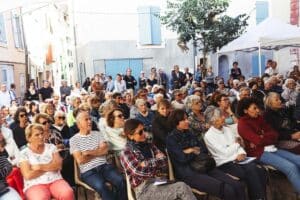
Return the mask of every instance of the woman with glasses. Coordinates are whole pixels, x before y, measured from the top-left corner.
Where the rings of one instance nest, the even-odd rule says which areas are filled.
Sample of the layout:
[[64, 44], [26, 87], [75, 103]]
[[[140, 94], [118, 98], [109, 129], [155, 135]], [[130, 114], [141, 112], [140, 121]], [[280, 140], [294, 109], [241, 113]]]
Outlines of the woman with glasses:
[[105, 136], [110, 145], [110, 149], [116, 152], [116, 153], [118, 156], [122, 149], [123, 150], [126, 144], [126, 137], [124, 134], [124, 124], [125, 122], [123, 112], [121, 109], [118, 108], [111, 110], [107, 115], [106, 119], [107, 123], [107, 127], [105, 132]]
[[192, 95], [187, 98], [186, 105], [187, 109], [190, 110], [189, 115], [188, 113], [189, 127], [189, 131], [195, 135], [198, 139], [199, 140], [203, 140], [204, 133], [207, 131], [208, 127], [207, 123], [205, 121], [204, 114], [203, 116], [202, 109], [202, 105], [203, 105], [202, 101], [200, 97], [196, 95]]
[[55, 145], [47, 143], [45, 143], [44, 132], [45, 128], [41, 125], [37, 124], [30, 124], [26, 129], [26, 138], [28, 142], [27, 148], [26, 148], [21, 152], [20, 165], [21, 171], [24, 178], [24, 190], [26, 199], [31, 200], [36, 200], [45, 199], [49, 200], [53, 198], [57, 199], [66, 200], [73, 200], [74, 196], [72, 188], [68, 184], [62, 177], [60, 173], [60, 170], [62, 166], [62, 160]]
[[45, 142], [48, 143], [54, 144], [57, 148], [59, 150], [63, 150], [65, 147], [63, 141], [62, 135], [58, 132], [52, 132], [50, 129], [51, 124], [51, 120], [49, 116], [48, 115], [43, 113], [38, 113], [35, 118], [33, 123], [41, 124], [44, 129], [44, 133], [43, 131]]
[[185, 109], [185, 105], [183, 101], [183, 94], [181, 90], [177, 89], [176, 88], [173, 92], [173, 96], [174, 100], [171, 103], [172, 107], [175, 109]]
[[238, 120], [235, 116], [232, 110], [231, 111], [230, 101], [228, 95], [223, 94], [219, 94], [221, 95], [216, 96], [216, 102], [218, 106], [222, 112], [222, 113], [225, 118], [225, 124], [229, 125], [236, 124]]
[[25, 129], [28, 124], [28, 119], [26, 113], [26, 109], [23, 107], [19, 107], [16, 112], [14, 116], [14, 121], [10, 126], [9, 128], [11, 129], [13, 133], [13, 137], [19, 149], [21, 150], [25, 147], [27, 143], [25, 135]]
[[168, 120], [170, 125], [173, 129], [167, 138], [167, 148], [170, 158], [172, 161], [176, 176], [177, 179], [184, 182], [193, 188], [207, 193], [218, 197], [225, 200], [245, 200], [245, 191], [244, 184], [234, 179], [218, 169], [213, 166], [205, 172], [199, 172], [195, 170], [192, 166], [192, 162], [199, 156], [203, 157], [209, 153], [203, 141], [199, 141], [194, 134], [189, 131], [189, 123], [188, 118], [184, 110], [174, 110], [169, 116]]
[[167, 164], [167, 157], [154, 145], [150, 143], [147, 143], [147, 139], [143, 124], [141, 121], [134, 119], [130, 119], [125, 122], [124, 128], [124, 132], [127, 138], [127, 143], [124, 150], [121, 153], [121, 163], [124, 169], [126, 174], [129, 178], [130, 186], [134, 191], [137, 200], [148, 200], [152, 199], [159, 200], [172, 200], [176, 199], [185, 200], [196, 200], [196, 199], [191, 190], [187, 185], [182, 182], [180, 182], [169, 184], [165, 184], [158, 186], [154, 185], [156, 178], [160, 177], [160, 179], [166, 180]]
[[275, 146], [278, 142], [278, 132], [276, 131], [268, 124], [260, 113], [261, 113], [256, 100], [252, 98], [245, 98], [240, 101], [238, 107], [238, 113], [240, 117], [238, 123], [238, 131], [239, 135], [243, 138], [245, 145], [245, 150], [249, 156], [255, 157], [263, 163], [274, 167], [278, 170], [284, 173], [292, 184], [294, 188], [299, 195], [300, 191], [300, 174], [299, 170], [300, 164], [300, 156], [279, 148]]

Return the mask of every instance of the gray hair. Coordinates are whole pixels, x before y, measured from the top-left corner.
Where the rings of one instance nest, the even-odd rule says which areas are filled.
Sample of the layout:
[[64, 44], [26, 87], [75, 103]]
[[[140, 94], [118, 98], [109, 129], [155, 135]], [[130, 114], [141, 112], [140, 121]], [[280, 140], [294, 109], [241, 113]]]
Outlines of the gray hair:
[[249, 87], [244, 87], [246, 86], [242, 87], [239, 89], [239, 91], [240, 93], [244, 91], [249, 91], [250, 92], [251, 91]]
[[187, 97], [186, 100], [185, 104], [187, 109], [191, 110], [194, 103], [198, 101], [201, 101], [201, 98], [197, 95], [191, 95]]
[[55, 118], [59, 116], [65, 116], [65, 112], [64, 112], [60, 110], [59, 110], [55, 112], [54, 117]]
[[222, 116], [222, 110], [221, 112], [220, 108], [213, 106], [208, 106], [204, 113], [204, 115], [206, 123], [213, 124], [216, 120]]
[[77, 127], [79, 124], [82, 120], [83, 114], [88, 114], [89, 115], [88, 111], [79, 111], [79, 113], [77, 113], [76, 120]]
[[135, 103], [136, 108], [137, 107], [143, 104], [146, 104], [146, 101], [143, 99], [137, 99]]

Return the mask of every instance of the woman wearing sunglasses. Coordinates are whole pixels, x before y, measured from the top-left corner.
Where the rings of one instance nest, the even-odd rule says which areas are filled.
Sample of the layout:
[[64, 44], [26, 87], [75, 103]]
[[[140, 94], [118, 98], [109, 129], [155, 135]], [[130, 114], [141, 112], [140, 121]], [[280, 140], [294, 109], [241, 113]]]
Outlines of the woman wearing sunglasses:
[[144, 126], [142, 122], [136, 119], [130, 119], [125, 122], [124, 128], [124, 132], [127, 138], [127, 143], [125, 149], [121, 153], [121, 163], [124, 169], [126, 174], [129, 178], [131, 188], [134, 190], [135, 194], [137, 200], [148, 200], [152, 199], [159, 200], [172, 200], [176, 199], [185, 200], [196, 200], [195, 196], [192, 193], [191, 189], [187, 185], [182, 182], [160, 185], [158, 186], [154, 185], [155, 178], [159, 177], [161, 178], [165, 176], [162, 174], [167, 172], [167, 158], [156, 146], [152, 144], [147, 142], [147, 138], [144, 130]]
[[112, 110], [108, 113], [106, 118], [108, 127], [106, 128], [105, 135], [110, 145], [110, 149], [111, 149], [117, 153], [118, 156], [120, 152], [122, 150], [123, 150], [126, 144], [126, 137], [124, 134], [124, 124], [125, 122], [123, 112], [121, 109], [117, 108]]
[[56, 147], [59, 149], [57, 150], [61, 150], [65, 148], [63, 141], [62, 135], [58, 132], [52, 132], [50, 129], [51, 124], [51, 120], [49, 116], [47, 114], [43, 113], [38, 113], [40, 114], [37, 114], [34, 120], [34, 124], [35, 123], [39, 124], [43, 126], [44, 130], [43, 135], [44, 133], [44, 138], [46, 143], [50, 143], [56, 145]]
[[16, 112], [14, 116], [14, 122], [8, 127], [12, 130], [13, 134], [13, 137], [19, 149], [21, 150], [26, 147], [27, 142], [25, 136], [25, 129], [28, 124], [28, 120], [25, 107], [19, 107]]

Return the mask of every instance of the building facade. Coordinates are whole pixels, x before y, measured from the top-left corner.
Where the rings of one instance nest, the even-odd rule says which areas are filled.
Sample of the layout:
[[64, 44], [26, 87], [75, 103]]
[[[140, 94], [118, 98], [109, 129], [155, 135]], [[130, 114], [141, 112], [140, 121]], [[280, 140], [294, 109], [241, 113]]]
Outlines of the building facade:
[[6, 84], [8, 89], [10, 88], [10, 84], [14, 83], [16, 86], [16, 93], [18, 98], [21, 99], [24, 95], [26, 88], [26, 68], [25, 49], [23, 25], [21, 14], [21, 10], [20, 8], [14, 9], [0, 13], [0, 84]]

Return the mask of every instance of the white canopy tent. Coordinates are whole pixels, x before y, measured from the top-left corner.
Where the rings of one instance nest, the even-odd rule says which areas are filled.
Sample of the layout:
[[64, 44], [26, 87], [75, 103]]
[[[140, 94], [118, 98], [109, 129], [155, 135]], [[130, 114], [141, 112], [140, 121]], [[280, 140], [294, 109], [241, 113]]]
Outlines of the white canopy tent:
[[261, 49], [271, 50], [273, 49], [277, 50], [286, 47], [300, 47], [300, 28], [283, 22], [281, 20], [274, 18], [268, 18], [256, 26], [250, 29], [245, 33], [222, 48], [220, 50], [217, 54], [238, 51], [242, 51], [249, 52], [253, 51], [258, 50], [259, 68], [259, 73], [261, 77]]

